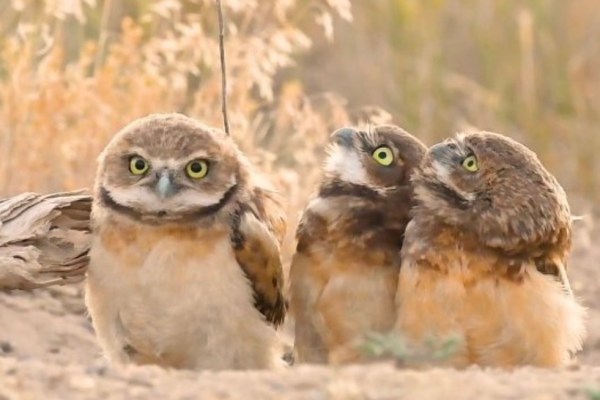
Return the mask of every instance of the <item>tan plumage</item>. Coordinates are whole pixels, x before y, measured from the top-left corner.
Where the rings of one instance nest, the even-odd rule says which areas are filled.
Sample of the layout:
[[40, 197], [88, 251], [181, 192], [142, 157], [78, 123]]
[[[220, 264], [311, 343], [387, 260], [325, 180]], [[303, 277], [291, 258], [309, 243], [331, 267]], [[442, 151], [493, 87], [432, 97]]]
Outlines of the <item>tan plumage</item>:
[[[100, 157], [92, 214], [93, 236], [86, 292], [86, 301], [99, 341], [108, 358], [117, 362], [151, 363], [175, 368], [222, 369], [269, 368], [282, 364], [275, 328], [283, 322], [286, 310], [282, 293], [283, 281], [279, 248], [285, 229], [284, 215], [277, 195], [259, 180], [246, 159], [224, 133], [177, 114], [148, 116], [132, 123], [115, 136]], [[209, 171], [201, 178], [193, 174]]]
[[482, 132], [457, 137], [432, 147], [425, 156], [422, 166], [414, 175], [416, 205], [405, 235], [397, 297], [398, 315], [395, 330], [405, 335], [416, 345], [427, 339], [458, 336], [462, 343], [457, 353], [447, 361], [452, 365], [463, 366], [473, 363], [488, 366], [511, 367], [526, 364], [548, 367], [563, 365], [569, 361], [570, 354], [581, 348], [584, 331], [584, 310], [572, 296], [566, 275], [565, 267], [571, 240], [571, 217], [565, 193], [553, 176], [545, 170], [534, 153], [521, 144], [498, 134]]
[[[317, 197], [312, 200], [304, 212], [297, 234], [298, 243], [291, 267], [291, 309], [295, 319], [295, 349], [297, 361], [317, 363], [325, 362], [344, 363], [360, 361], [362, 356], [356, 347], [367, 333], [374, 331], [385, 331], [391, 328], [395, 319], [394, 298], [399, 267], [398, 256], [411, 205], [412, 192], [409, 180], [412, 169], [418, 164], [427, 147], [399, 128], [391, 126], [380, 126], [367, 132], [346, 128], [337, 131], [333, 135], [323, 181], [319, 188]], [[375, 160], [384, 147], [386, 155], [385, 166]]]

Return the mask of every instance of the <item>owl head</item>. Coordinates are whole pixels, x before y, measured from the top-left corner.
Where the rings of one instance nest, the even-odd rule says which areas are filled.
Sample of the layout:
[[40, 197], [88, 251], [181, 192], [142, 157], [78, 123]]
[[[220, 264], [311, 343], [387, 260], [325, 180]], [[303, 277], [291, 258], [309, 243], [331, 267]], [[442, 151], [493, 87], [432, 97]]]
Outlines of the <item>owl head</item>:
[[138, 219], [167, 221], [172, 220], [185, 220], [219, 211], [236, 193], [245, 180], [246, 170], [243, 157], [231, 139], [219, 130], [207, 127], [192, 119], [179, 114], [155, 114], [134, 121], [117, 133], [99, 157], [99, 165], [96, 181], [96, 195], [102, 202], [116, 210]]
[[417, 167], [426, 151], [426, 146], [413, 136], [398, 127], [382, 125], [364, 131], [351, 128], [340, 128], [331, 135], [331, 142], [328, 149], [328, 155], [325, 165], [325, 173], [328, 178], [338, 180], [342, 182], [378, 189], [387, 189], [409, 184], [412, 171]]
[[489, 246], [499, 248], [517, 248], [528, 243], [556, 241], [570, 225], [570, 213], [565, 193], [554, 177], [544, 168], [534, 152], [512, 139], [495, 133], [481, 132], [469, 134], [459, 134], [455, 137], [433, 146], [429, 149], [413, 179], [417, 205], [416, 212], [423, 213], [445, 224], [457, 227], [460, 231], [470, 233]]

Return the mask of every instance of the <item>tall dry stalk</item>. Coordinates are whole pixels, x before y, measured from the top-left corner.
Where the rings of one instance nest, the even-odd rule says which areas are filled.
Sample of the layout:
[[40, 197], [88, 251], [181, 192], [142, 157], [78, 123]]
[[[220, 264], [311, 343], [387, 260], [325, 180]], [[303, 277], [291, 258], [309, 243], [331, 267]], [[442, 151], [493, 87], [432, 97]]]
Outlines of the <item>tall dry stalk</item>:
[[221, 106], [223, 117], [223, 122], [225, 131], [228, 136], [230, 134], [229, 129], [229, 123], [227, 111], [227, 73], [225, 51], [224, 38], [225, 34], [224, 21], [221, 0], [216, 0], [217, 9], [218, 13], [219, 31], [219, 46], [220, 56], [221, 78], [222, 82], [221, 89], [222, 106]]

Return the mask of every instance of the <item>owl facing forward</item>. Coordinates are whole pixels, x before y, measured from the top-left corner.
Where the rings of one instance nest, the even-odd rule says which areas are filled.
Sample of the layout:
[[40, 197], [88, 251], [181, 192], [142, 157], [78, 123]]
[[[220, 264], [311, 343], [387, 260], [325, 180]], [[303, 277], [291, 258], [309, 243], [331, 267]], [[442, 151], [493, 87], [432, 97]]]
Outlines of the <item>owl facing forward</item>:
[[412, 194], [410, 175], [426, 151], [426, 147], [414, 137], [399, 128], [391, 126], [380, 126], [367, 132], [346, 128], [338, 130], [333, 134], [323, 180], [319, 187], [317, 197], [309, 203], [302, 217], [297, 233], [298, 245], [290, 268], [291, 310], [295, 318], [295, 351], [298, 362], [321, 363], [325, 362], [344, 363], [363, 361], [357, 346], [367, 333], [388, 331], [395, 321], [394, 299], [400, 265], [398, 256], [402, 245], [402, 238], [409, 216]]
[[279, 246], [285, 229], [284, 217], [277, 197], [268, 187], [260, 183], [245, 158], [226, 134], [178, 114], [156, 114], [134, 121], [115, 136], [100, 156], [92, 214], [93, 237], [86, 289], [86, 303], [101, 347], [111, 361], [194, 369], [226, 369], [269, 368], [280, 364], [279, 345], [275, 329], [284, 319], [285, 307]]
[[458, 136], [430, 148], [414, 178], [416, 201], [412, 219], [406, 230], [397, 295], [398, 315], [395, 329], [417, 345], [432, 338], [458, 337], [461, 344], [448, 362], [456, 367], [474, 363], [486, 366], [512, 367], [527, 364], [547, 367], [565, 365], [572, 354], [581, 348], [584, 331], [584, 310], [576, 301], [571, 292], [565, 269], [571, 241], [571, 217], [565, 193], [553, 176], [544, 169], [535, 154], [524, 146], [506, 137], [492, 133], [483, 132]]

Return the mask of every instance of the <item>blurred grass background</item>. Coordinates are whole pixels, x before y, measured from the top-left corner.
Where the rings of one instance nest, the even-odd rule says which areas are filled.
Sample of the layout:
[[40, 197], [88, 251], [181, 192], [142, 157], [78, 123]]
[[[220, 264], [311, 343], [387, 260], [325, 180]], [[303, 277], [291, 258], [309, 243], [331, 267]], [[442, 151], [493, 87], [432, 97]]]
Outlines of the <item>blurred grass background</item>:
[[[229, 87], [228, 97], [232, 131], [240, 146], [276, 180], [290, 199], [292, 225], [319, 175], [324, 143], [332, 129], [348, 124], [394, 122], [431, 144], [459, 130], [482, 129], [505, 133], [532, 147], [574, 198], [585, 198], [591, 203], [600, 199], [599, 123], [600, 113], [600, 8], [597, 0], [374, 0], [224, 0]], [[28, 190], [43, 192], [91, 186], [97, 155], [114, 133], [131, 120], [152, 112], [179, 111], [221, 127], [216, 7], [213, 0], [1, 0], [0, 19], [0, 195], [11, 195]]]

